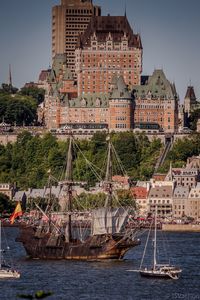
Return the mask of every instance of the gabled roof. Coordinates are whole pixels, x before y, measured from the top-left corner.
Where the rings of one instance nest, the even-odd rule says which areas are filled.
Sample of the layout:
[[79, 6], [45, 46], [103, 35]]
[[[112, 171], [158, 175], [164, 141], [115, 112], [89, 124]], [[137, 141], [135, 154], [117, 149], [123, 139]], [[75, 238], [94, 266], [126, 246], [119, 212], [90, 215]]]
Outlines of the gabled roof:
[[183, 199], [184, 198], [188, 198], [189, 192], [190, 191], [188, 186], [177, 186], [174, 191], [174, 198], [179, 198]]
[[131, 88], [133, 88], [133, 94], [135, 98], [140, 98], [138, 97], [145, 99], [146, 97], [155, 98], [168, 99], [173, 100], [178, 99], [178, 95], [174, 84], [169, 82], [166, 77], [162, 69], [156, 69], [158, 70], [154, 70], [153, 74], [142, 79], [142, 85], [135, 85]]
[[188, 86], [186, 93], [185, 98], [188, 98], [195, 101], [196, 99], [196, 97], [193, 86]]
[[191, 189], [189, 194], [189, 198], [193, 198], [200, 201], [200, 184], [197, 184], [197, 186], [192, 188]]
[[82, 95], [77, 98], [69, 100], [64, 98], [63, 101], [65, 101], [66, 105], [70, 107], [106, 107], [104, 108], [108, 107], [109, 95], [110, 94], [94, 93], [92, 94], [86, 94]]
[[44, 82], [42, 81], [47, 81], [48, 78], [51, 72], [51, 69], [47, 69], [49, 70], [42, 70], [39, 75], [39, 79], [37, 80]]
[[26, 191], [17, 191], [14, 196], [13, 199], [13, 200], [17, 201], [21, 201], [25, 198], [23, 197], [27, 197], [26, 193], [24, 192]]
[[113, 89], [111, 93], [110, 99], [132, 99], [131, 94], [128, 90], [127, 85], [125, 83], [123, 76], [118, 76], [116, 75], [112, 81], [114, 85]]
[[172, 193], [173, 191], [172, 186], [154, 186], [156, 187], [151, 187], [151, 188], [149, 192], [149, 198], [170, 198], [172, 197]]
[[80, 36], [77, 46], [81, 48], [85, 46], [90, 48], [91, 42], [91, 36], [95, 33], [96, 37], [99, 42], [105, 42], [106, 37], [107, 39], [109, 32], [113, 40], [113, 42], [121, 42], [124, 36], [125, 33], [128, 38], [128, 43], [129, 47], [133, 47], [142, 49], [142, 45], [140, 37], [138, 34], [134, 34], [132, 29], [128, 21], [126, 16], [113, 16], [107, 15], [109, 16], [93, 16], [90, 21], [87, 28], [84, 33]]
[[148, 194], [147, 188], [143, 187], [135, 186], [137, 187], [132, 187], [131, 190], [131, 192], [134, 198], [139, 199], [145, 199], [147, 198], [147, 194]]
[[55, 80], [55, 76], [56, 78], [63, 70], [63, 65], [66, 65], [67, 57], [66, 59], [66, 54], [56, 54], [53, 61], [50, 77], [50, 81], [51, 81]]
[[63, 80], [74, 80], [73, 77], [71, 70], [69, 68], [65, 68], [63, 76]]

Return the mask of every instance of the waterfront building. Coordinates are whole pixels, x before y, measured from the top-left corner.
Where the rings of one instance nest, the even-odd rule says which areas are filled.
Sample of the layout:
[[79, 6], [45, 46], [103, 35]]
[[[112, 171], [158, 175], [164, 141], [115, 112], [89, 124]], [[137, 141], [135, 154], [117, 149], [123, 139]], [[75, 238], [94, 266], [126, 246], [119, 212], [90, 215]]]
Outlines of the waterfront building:
[[130, 87], [135, 84], [140, 84], [140, 77], [142, 70], [142, 44], [139, 34], [134, 34], [126, 16], [109, 16], [102, 16], [92, 17], [90, 22], [86, 30], [79, 38], [76, 50], [75, 49], [76, 63], [76, 69], [78, 88], [78, 95], [93, 93], [107, 93], [112, 91], [112, 81], [113, 75], [122, 75], [126, 84]]
[[92, 0], [61, 0], [60, 5], [57, 5], [52, 8], [52, 56], [53, 60], [56, 54], [60, 54], [67, 53], [67, 67], [71, 70], [72, 74], [76, 77], [74, 72], [75, 66], [75, 49], [77, 42], [78, 36], [84, 32], [88, 25], [92, 16], [101, 16], [101, 7], [93, 5]]
[[147, 216], [149, 207], [148, 202], [148, 189], [145, 187], [140, 186], [136, 186], [131, 188], [131, 193], [136, 203], [136, 206], [138, 210], [139, 215], [142, 216]]
[[186, 216], [193, 218], [196, 221], [200, 221], [200, 183], [198, 183], [196, 187], [191, 188], [189, 195], [187, 204], [186, 209]]
[[172, 216], [173, 193], [174, 189], [174, 183], [171, 181], [153, 181], [152, 179], [148, 196], [149, 210], [149, 212], [154, 214], [155, 212], [155, 208], [157, 205], [158, 211], [158, 215], [163, 218], [171, 218]]
[[190, 169], [195, 168], [200, 170], [200, 155], [196, 156], [188, 157], [187, 159], [187, 163], [186, 165], [188, 169]]
[[0, 193], [6, 195], [10, 200], [12, 199], [15, 192], [15, 189], [13, 185], [9, 183], [0, 183]]
[[151, 128], [157, 129], [166, 132], [173, 133], [178, 131], [178, 106], [179, 100], [178, 95], [176, 91], [175, 85], [169, 82], [164, 74], [163, 70], [155, 70], [151, 76], [145, 76], [141, 78], [141, 84], [133, 86], [133, 90], [134, 110], [134, 131], [146, 131], [151, 130]]
[[173, 178], [174, 182], [179, 186], [187, 187], [185, 186], [191, 187], [195, 187], [200, 180], [200, 169], [196, 168], [195, 168], [185, 167], [187, 168], [173, 169], [172, 170]]
[[186, 216], [187, 214], [188, 198], [190, 190], [189, 186], [176, 186], [174, 190], [173, 197], [173, 217], [176, 218], [180, 219]]

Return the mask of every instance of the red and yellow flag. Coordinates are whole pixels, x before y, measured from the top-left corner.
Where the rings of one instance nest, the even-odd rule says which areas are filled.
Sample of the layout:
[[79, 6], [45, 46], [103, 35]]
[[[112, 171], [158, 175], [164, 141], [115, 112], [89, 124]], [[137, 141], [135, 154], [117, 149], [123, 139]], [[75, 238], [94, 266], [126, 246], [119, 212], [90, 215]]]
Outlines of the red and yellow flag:
[[13, 224], [15, 219], [16, 218], [22, 215], [22, 210], [20, 202], [18, 202], [13, 213], [10, 217], [10, 224]]

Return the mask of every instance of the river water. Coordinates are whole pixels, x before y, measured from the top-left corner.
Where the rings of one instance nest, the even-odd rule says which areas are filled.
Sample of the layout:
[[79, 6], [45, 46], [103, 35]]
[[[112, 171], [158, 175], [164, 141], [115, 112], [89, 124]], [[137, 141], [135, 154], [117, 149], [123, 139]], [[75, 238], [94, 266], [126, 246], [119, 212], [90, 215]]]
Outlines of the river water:
[[[170, 251], [170, 257], [173, 253], [173, 262], [181, 267], [183, 270], [180, 280], [153, 279], [143, 278], [137, 272], [129, 271], [138, 269], [144, 248], [145, 236], [142, 236], [142, 244], [127, 253], [125, 261], [82, 262], [66, 261], [48, 261], [32, 260], [28, 259], [22, 245], [14, 241], [18, 233], [18, 228], [4, 228], [9, 246], [12, 250], [12, 258], [15, 264], [21, 273], [21, 278], [13, 280], [0, 280], [0, 299], [4, 300], [11, 299], [18, 299], [17, 294], [34, 294], [37, 290], [52, 291], [53, 295], [44, 299], [55, 300], [86, 300], [90, 299], [98, 300], [102, 299], [109, 300], [145, 300], [176, 299], [192, 300], [200, 299], [200, 233], [165, 233]], [[146, 263], [151, 260], [150, 250], [148, 251]], [[158, 238], [162, 233], [158, 231]]]

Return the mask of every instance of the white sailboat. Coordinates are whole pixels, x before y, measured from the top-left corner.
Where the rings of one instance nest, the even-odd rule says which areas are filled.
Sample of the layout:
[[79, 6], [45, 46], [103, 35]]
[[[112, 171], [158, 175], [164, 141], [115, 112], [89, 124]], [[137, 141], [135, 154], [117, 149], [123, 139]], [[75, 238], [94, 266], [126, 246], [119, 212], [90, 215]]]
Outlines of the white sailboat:
[[150, 277], [156, 277], [165, 278], [178, 279], [182, 271], [180, 268], [173, 265], [167, 264], [158, 264], [157, 261], [157, 206], [156, 206], [155, 210], [155, 214], [154, 233], [154, 240], [153, 245], [154, 249], [153, 254], [153, 266], [150, 268], [145, 267], [145, 268], [142, 267], [149, 238], [151, 229], [151, 226], [150, 228], [145, 247], [139, 271], [141, 276]]
[[2, 255], [3, 251], [1, 245], [1, 232], [2, 232], [1, 228], [2, 224], [1, 226], [1, 219], [0, 221], [0, 279], [13, 278], [20, 278], [20, 273], [12, 268], [11, 267], [11, 266], [6, 264], [5, 260], [4, 260]]

